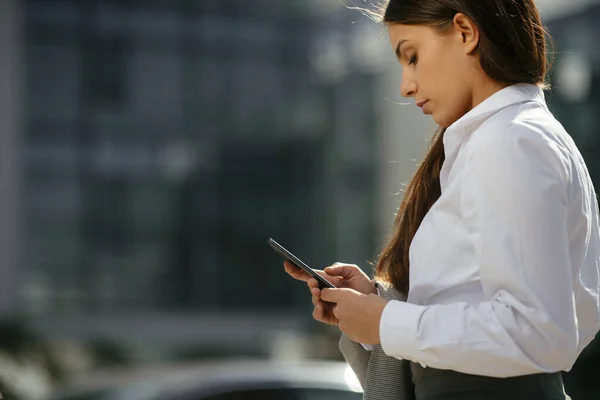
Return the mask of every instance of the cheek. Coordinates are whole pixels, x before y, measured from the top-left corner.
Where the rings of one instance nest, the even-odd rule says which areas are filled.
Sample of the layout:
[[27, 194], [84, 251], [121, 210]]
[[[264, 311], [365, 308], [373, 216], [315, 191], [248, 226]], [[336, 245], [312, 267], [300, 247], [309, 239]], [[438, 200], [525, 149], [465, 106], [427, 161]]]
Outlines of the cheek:
[[454, 122], [464, 114], [466, 108], [466, 104], [469, 100], [467, 95], [469, 84], [466, 71], [461, 64], [461, 60], [457, 60], [452, 53], [440, 49], [435, 56], [430, 59], [423, 67], [422, 75], [420, 85], [431, 99], [435, 101], [435, 107], [433, 111], [433, 115], [435, 122], [441, 126], [448, 126]]
[[419, 86], [426, 90], [426, 97], [430, 97], [437, 100], [443, 100], [443, 94], [454, 79], [453, 74], [453, 68], [448, 56], [444, 51], [436, 46], [434, 46], [422, 54], [419, 61], [418, 76]]

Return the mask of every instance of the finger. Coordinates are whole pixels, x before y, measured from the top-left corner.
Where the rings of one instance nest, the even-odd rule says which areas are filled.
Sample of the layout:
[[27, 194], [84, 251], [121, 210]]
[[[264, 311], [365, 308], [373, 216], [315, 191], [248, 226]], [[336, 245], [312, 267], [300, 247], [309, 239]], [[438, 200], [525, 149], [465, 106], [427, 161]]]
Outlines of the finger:
[[313, 313], [313, 318], [318, 321], [321, 322], [325, 322], [323, 316], [323, 308], [321, 302], [317, 301], [314, 308]]
[[330, 275], [323, 271], [319, 270], [315, 270], [318, 274], [326, 280], [333, 284], [334, 286], [339, 287], [343, 285], [343, 281], [345, 279], [339, 276], [334, 276]]
[[335, 264], [324, 269], [324, 272], [329, 275], [341, 277], [345, 279], [349, 279], [353, 277], [356, 272], [357, 267], [351, 265], [339, 264]]
[[307, 284], [310, 290], [311, 290], [314, 288], [319, 288], [319, 283], [316, 279], [311, 277], [307, 280]]
[[313, 312], [313, 318], [318, 321], [324, 323], [332, 325], [337, 325], [338, 321], [335, 317], [331, 314], [329, 306], [320, 301], [318, 301]]
[[339, 309], [337, 305], [338, 304], [332, 304], [330, 307], [330, 312], [333, 318], [339, 319], [338, 311]]
[[321, 300], [321, 290], [318, 288], [312, 288], [311, 291], [312, 296], [320, 300]]
[[284, 268], [287, 273], [295, 279], [303, 281], [307, 281], [311, 276], [300, 268], [296, 266], [293, 263], [286, 261], [284, 263]]
[[340, 296], [343, 290], [339, 289], [325, 288], [321, 290], [320, 297], [323, 301], [334, 303], [336, 303], [340, 300]]
[[339, 323], [339, 319], [334, 315], [333, 310], [336, 306], [335, 304], [321, 302], [323, 309], [323, 319], [324, 319], [326, 323], [333, 325], [338, 325]]
[[322, 277], [328, 279], [332, 277], [333, 276], [328, 274], [323, 270], [313, 270], [316, 272]]
[[320, 300], [314, 296], [311, 297], [311, 298], [313, 306], [316, 307]]

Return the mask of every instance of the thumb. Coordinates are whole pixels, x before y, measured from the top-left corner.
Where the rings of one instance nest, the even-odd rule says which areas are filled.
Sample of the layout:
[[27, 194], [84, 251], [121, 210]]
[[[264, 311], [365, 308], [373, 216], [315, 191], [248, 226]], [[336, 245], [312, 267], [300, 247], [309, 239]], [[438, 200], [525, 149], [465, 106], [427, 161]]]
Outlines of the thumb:
[[334, 266], [325, 267], [324, 272], [332, 276], [339, 276], [345, 279], [350, 279], [354, 274], [354, 270], [355, 269], [350, 266], [346, 265], [332, 265]]
[[321, 292], [321, 300], [326, 301], [326, 302], [337, 303], [340, 292], [340, 289], [338, 289], [324, 288]]
[[359, 293], [351, 289], [345, 288], [324, 288], [321, 292], [321, 300], [328, 302], [334, 303], [338, 303], [343, 300], [348, 298], [348, 296], [352, 294], [356, 294], [360, 295]]

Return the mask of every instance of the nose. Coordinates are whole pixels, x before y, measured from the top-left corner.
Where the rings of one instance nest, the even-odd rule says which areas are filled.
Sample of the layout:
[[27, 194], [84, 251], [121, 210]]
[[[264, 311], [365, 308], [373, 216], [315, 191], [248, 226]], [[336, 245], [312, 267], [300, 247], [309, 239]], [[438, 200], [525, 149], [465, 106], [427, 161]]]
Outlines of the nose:
[[414, 97], [417, 91], [417, 86], [415, 81], [408, 76], [403, 72], [402, 76], [402, 80], [400, 88], [401, 95], [404, 97]]

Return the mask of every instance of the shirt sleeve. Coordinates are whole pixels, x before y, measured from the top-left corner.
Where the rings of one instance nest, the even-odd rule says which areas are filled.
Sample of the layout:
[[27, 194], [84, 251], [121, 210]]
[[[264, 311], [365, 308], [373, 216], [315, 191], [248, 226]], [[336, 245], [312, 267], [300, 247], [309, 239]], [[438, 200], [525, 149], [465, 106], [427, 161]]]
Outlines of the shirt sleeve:
[[578, 355], [578, 336], [567, 224], [567, 208], [569, 165], [558, 143], [538, 130], [529, 126], [512, 124], [501, 131], [478, 131], [470, 140], [461, 205], [464, 221], [470, 229], [485, 300], [479, 304], [461, 303], [422, 306], [393, 301], [385, 307], [380, 324], [380, 337], [383, 349], [390, 356], [407, 359], [440, 369], [451, 369], [459, 372], [496, 377], [507, 377], [571, 369]]

